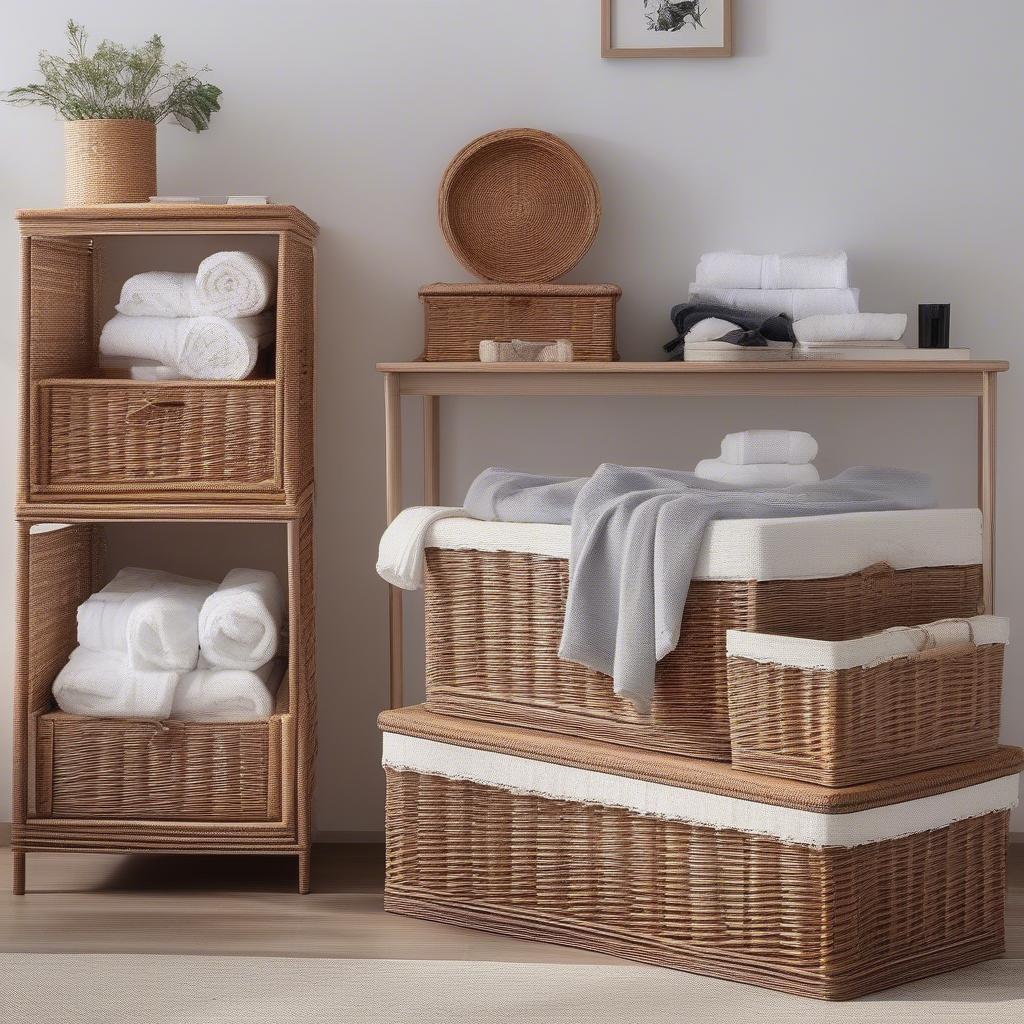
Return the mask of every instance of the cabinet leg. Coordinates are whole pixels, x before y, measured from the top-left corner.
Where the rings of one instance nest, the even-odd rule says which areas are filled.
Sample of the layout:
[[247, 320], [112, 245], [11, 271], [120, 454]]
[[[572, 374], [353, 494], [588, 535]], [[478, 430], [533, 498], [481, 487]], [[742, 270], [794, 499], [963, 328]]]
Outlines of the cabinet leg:
[[310, 890], [311, 852], [307, 850], [298, 854], [298, 893], [302, 895], [308, 894]]
[[20, 850], [12, 851], [12, 891], [14, 895], [25, 895], [26, 873], [26, 853]]

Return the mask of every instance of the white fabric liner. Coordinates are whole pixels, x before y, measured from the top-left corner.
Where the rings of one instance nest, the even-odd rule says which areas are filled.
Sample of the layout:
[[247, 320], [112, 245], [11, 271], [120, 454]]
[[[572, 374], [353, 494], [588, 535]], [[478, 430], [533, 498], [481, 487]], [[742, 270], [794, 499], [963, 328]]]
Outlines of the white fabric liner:
[[774, 837], [786, 843], [818, 847], [854, 847], [946, 827], [958, 821], [1017, 806], [1019, 777], [1017, 773], [946, 793], [860, 811], [828, 814], [773, 805], [536, 760], [503, 753], [481, 750], [385, 731], [383, 739], [383, 766], [400, 771], [412, 771], [499, 788], [510, 792], [627, 809], [632, 812], [717, 829], [729, 829]]
[[972, 642], [978, 646], [1006, 644], [1009, 638], [1009, 620], [1001, 617], [982, 615], [969, 618], [943, 620], [916, 627], [896, 627], [862, 637], [839, 641], [828, 641], [727, 629], [726, 637], [728, 655], [758, 662], [829, 671], [874, 667], [889, 661], [908, 657], [923, 651]]
[[[694, 575], [695, 579], [738, 580], [807, 579], [841, 577], [882, 561], [898, 570], [937, 565], [974, 565], [982, 562], [982, 518], [978, 509], [930, 509], [906, 511], [862, 512], [837, 515], [771, 519], [719, 520], [708, 526]], [[570, 525], [488, 522], [464, 518], [448, 518], [435, 521], [426, 534], [425, 547], [445, 549], [520, 552], [568, 560], [570, 548]]]

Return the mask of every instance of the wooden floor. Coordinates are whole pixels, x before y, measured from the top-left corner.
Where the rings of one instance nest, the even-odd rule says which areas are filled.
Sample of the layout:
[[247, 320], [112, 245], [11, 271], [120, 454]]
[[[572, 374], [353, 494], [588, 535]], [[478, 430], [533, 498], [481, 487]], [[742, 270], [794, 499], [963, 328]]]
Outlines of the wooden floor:
[[[612, 957], [399, 917], [383, 912], [383, 851], [378, 845], [317, 846], [313, 864], [313, 892], [305, 897], [295, 894], [295, 859], [282, 857], [128, 856], [36, 853], [28, 855], [28, 895], [10, 895], [10, 851], [0, 850], [0, 950], [48, 952], [131, 952], [355, 958], [438, 959], [539, 963], [623, 963]], [[1024, 960], [1024, 845], [1011, 848], [1006, 956]]]

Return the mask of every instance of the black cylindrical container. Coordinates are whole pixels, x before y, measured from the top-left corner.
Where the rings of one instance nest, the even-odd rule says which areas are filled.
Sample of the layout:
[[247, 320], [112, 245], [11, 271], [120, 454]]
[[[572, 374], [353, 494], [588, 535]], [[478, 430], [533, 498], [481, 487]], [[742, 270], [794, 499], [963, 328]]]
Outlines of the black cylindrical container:
[[950, 328], [950, 304], [919, 304], [919, 331], [918, 342], [919, 348], [949, 348]]

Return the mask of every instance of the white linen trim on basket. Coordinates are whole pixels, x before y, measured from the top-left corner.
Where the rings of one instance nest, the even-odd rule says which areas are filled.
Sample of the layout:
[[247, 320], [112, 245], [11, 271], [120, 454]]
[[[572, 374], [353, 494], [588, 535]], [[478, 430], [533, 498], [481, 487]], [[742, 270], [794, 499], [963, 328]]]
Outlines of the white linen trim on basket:
[[[837, 515], [771, 519], [721, 520], [709, 523], [693, 578], [724, 580], [816, 579], [847, 575], [884, 560], [896, 570], [936, 565], [969, 565], [981, 563], [982, 521], [978, 509], [925, 509], [905, 511], [861, 512]], [[571, 526], [565, 525], [481, 521], [456, 517], [434, 522], [425, 533], [425, 547], [530, 553], [555, 558], [569, 559]]]
[[1018, 773], [948, 792], [861, 811], [829, 814], [778, 806], [578, 768], [503, 753], [481, 750], [386, 731], [383, 736], [383, 766], [400, 771], [413, 771], [551, 799], [624, 808], [632, 812], [717, 829], [729, 829], [773, 837], [787, 843], [818, 847], [854, 847], [946, 827], [957, 821], [1015, 807], [1018, 800]]
[[915, 627], [896, 627], [866, 636], [840, 641], [828, 641], [729, 629], [726, 633], [728, 655], [758, 662], [776, 664], [805, 669], [832, 671], [872, 667], [930, 649], [973, 641], [978, 646], [1009, 643], [1009, 620], [1001, 617], [983, 615], [969, 618], [944, 620]]

